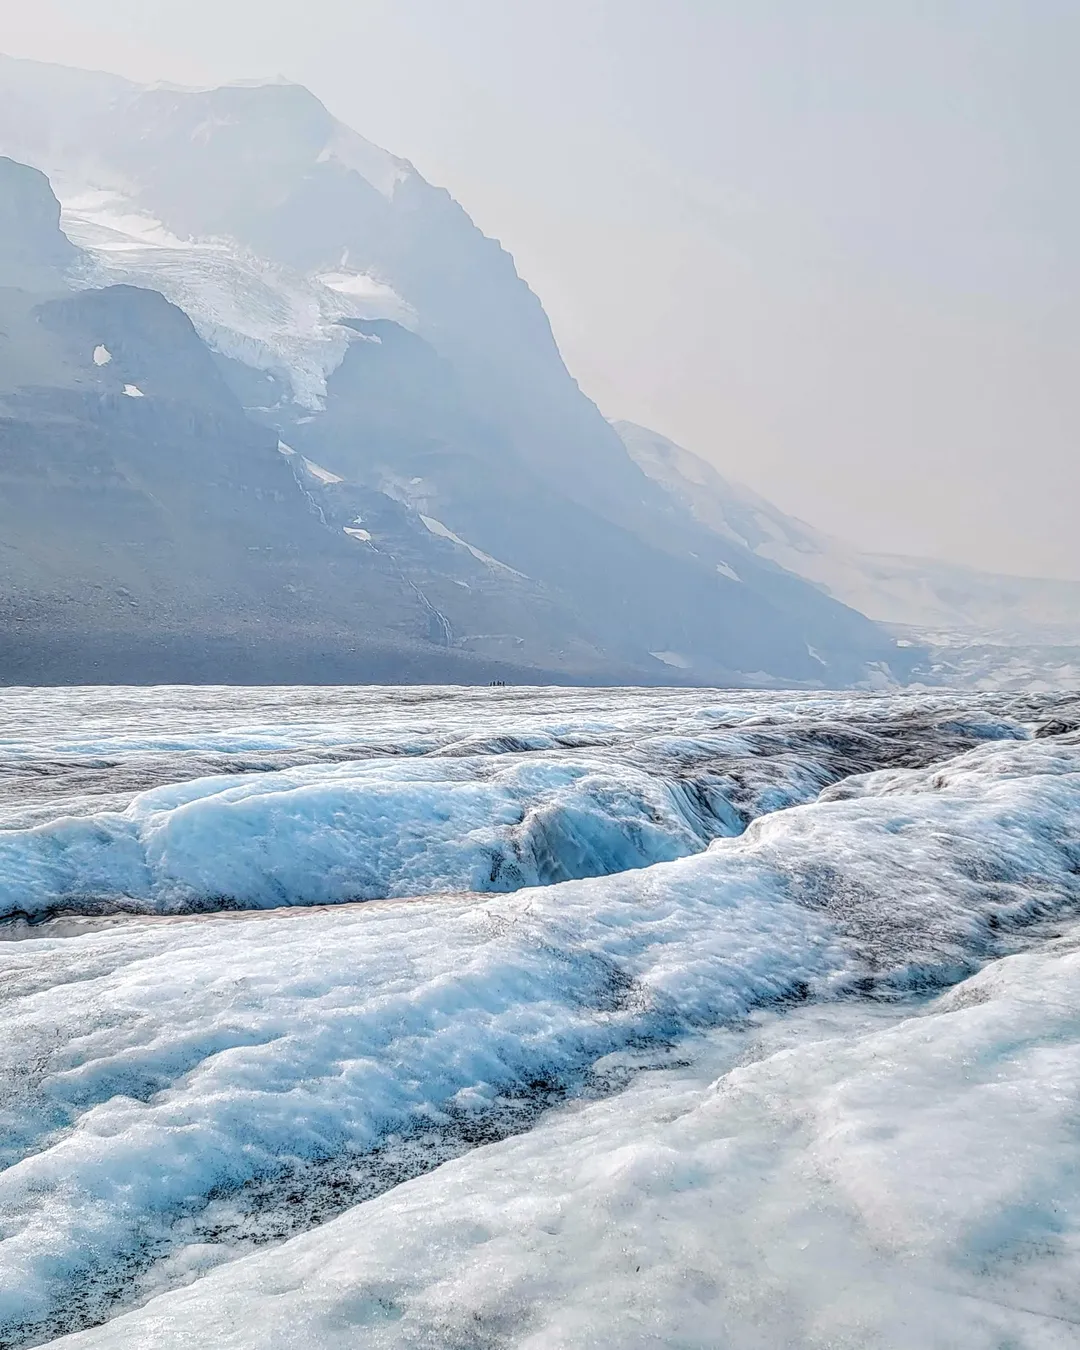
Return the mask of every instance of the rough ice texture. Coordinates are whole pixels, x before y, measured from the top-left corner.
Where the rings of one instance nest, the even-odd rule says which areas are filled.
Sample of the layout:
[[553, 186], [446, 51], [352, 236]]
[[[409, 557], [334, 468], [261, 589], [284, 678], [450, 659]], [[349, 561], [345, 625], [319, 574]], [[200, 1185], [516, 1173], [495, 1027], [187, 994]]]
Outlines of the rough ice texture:
[[[98, 691], [5, 694], [0, 729], [9, 810], [38, 812], [38, 825], [9, 832], [8, 842], [84, 830], [89, 868], [104, 821], [165, 819], [165, 856], [214, 873], [281, 877], [283, 894], [302, 884], [308, 908], [94, 923], [68, 894], [69, 917], [0, 947], [0, 1344], [31, 1345], [75, 1329], [74, 1346], [238, 1346], [883, 1345], [931, 1344], [943, 1324], [959, 1346], [1064, 1345], [1075, 1329], [1076, 1034], [1080, 973], [1072, 946], [1048, 941], [1049, 924], [1070, 925], [1080, 903], [1080, 740], [1069, 709], [1034, 701], [739, 697], [670, 693], [465, 691]], [[324, 862], [386, 856], [444, 879], [463, 876], [461, 823], [495, 831], [513, 791], [535, 803], [553, 783], [563, 808], [585, 745], [624, 802], [708, 770], [751, 824], [671, 862], [487, 897], [465, 893], [312, 908], [323, 874], [301, 847], [314, 820]], [[80, 736], [56, 738], [58, 707], [80, 710]], [[201, 778], [139, 790], [194, 762]], [[47, 820], [49, 794], [83, 815]], [[608, 808], [603, 828], [627, 847], [618, 812]]]
[[[714, 837], [735, 835], [751, 818], [812, 798], [829, 782], [882, 765], [924, 763], [988, 737], [1028, 735], [1020, 705], [994, 711], [943, 700], [749, 697], [707, 707], [698, 694], [636, 691], [632, 696], [604, 694], [433, 695], [387, 714], [384, 694], [357, 691], [319, 696], [308, 725], [213, 725], [215, 716], [235, 717], [229, 693], [178, 694], [196, 709], [176, 712], [165, 735], [93, 736], [67, 742], [36, 738], [22, 697], [11, 694], [10, 796], [0, 783], [0, 916], [109, 908], [163, 912], [226, 907], [254, 908], [405, 896], [444, 891], [501, 891], [647, 866], [701, 851]], [[58, 718], [96, 704], [88, 692], [79, 701], [64, 693], [48, 699]], [[131, 703], [132, 716], [157, 698], [167, 719], [169, 696], [157, 693]], [[488, 734], [472, 732], [479, 715]]]
[[[474, 1152], [280, 1247], [236, 1262], [64, 1346], [169, 1350], [213, 1344], [223, 1350], [474, 1345], [558, 1348], [659, 1346], [910, 1350], [914, 1346], [1061, 1348], [1075, 1346], [1080, 1313], [1080, 1215], [1075, 1186], [1080, 1150], [1075, 1124], [1080, 1051], [1080, 931], [1042, 954], [1008, 957], [904, 1020], [837, 1014], [763, 1025], [756, 1036], [709, 1035], [694, 1047], [690, 1066], [643, 1075], [619, 1098], [558, 1113], [527, 1135]], [[740, 1065], [741, 1038], [762, 1058]]]
[[[214, 903], [249, 908], [414, 895], [438, 891], [499, 891], [638, 867], [698, 851], [708, 838], [670, 788], [626, 769], [618, 777], [585, 760], [512, 764], [509, 768], [464, 759], [365, 762], [311, 767], [257, 776], [211, 778], [143, 793], [125, 811], [40, 826], [31, 831], [0, 835], [0, 902], [8, 913], [104, 900], [167, 912]], [[730, 834], [739, 827], [733, 811]]]

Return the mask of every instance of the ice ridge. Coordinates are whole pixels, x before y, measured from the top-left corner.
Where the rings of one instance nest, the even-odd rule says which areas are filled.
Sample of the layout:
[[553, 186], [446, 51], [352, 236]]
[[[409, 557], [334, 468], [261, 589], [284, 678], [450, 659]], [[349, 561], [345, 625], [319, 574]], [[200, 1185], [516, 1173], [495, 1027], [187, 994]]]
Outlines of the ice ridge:
[[694, 716], [643, 714], [632, 728], [587, 720], [563, 723], [514, 719], [486, 734], [389, 729], [359, 737], [351, 725], [268, 732], [258, 728], [155, 737], [102, 738], [20, 749], [7, 769], [10, 797], [0, 782], [0, 880], [0, 916], [38, 919], [62, 910], [164, 913], [336, 903], [447, 892], [503, 892], [645, 867], [701, 852], [714, 838], [735, 836], [754, 818], [812, 799], [825, 787], [870, 769], [932, 762], [990, 737], [1023, 738], [1031, 733], [1018, 717], [977, 715], [956, 706], [913, 717], [906, 706], [861, 705], [857, 720], [812, 700], [791, 708], [778, 701], [747, 716], [732, 708]]
[[[0, 1326], [10, 1338], [86, 1324], [116, 1296], [115, 1272], [154, 1269], [168, 1284], [189, 1262], [229, 1258], [232, 1250], [192, 1251], [191, 1221], [219, 1199], [307, 1163], [352, 1159], [421, 1130], [454, 1131], [529, 1091], [573, 1090], [604, 1056], [685, 1041], [776, 1003], [804, 1004], [874, 991], [885, 1000], [954, 982], [1009, 948], [1032, 922], [1074, 914], [1080, 899], [1080, 739], [1075, 734], [1040, 740], [991, 742], [928, 770], [881, 770], [827, 798], [760, 818], [741, 837], [716, 839], [702, 854], [620, 875], [527, 889], [512, 896], [434, 898], [312, 912], [132, 925], [79, 938], [10, 945], [3, 953], [7, 1038], [0, 1063], [8, 1166], [0, 1176], [0, 1259], [10, 1276], [0, 1297]], [[205, 1228], [195, 1246], [215, 1246]]]

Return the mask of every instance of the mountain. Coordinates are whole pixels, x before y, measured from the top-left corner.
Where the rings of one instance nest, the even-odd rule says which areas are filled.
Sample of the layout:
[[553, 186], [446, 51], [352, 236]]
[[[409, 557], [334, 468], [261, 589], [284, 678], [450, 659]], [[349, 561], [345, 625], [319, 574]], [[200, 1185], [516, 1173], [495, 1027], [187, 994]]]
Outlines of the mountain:
[[[51, 335], [49, 377], [29, 386], [12, 378], [8, 411], [23, 421], [71, 418], [75, 387], [84, 421], [110, 379], [110, 414], [136, 443], [135, 418], [163, 417], [180, 394], [164, 380], [139, 403], [115, 391], [121, 363], [93, 367], [88, 296], [111, 295], [119, 326], [146, 323], [145, 306], [172, 304], [191, 322], [166, 321], [177, 362], [192, 363], [198, 341], [202, 375], [184, 384], [182, 427], [214, 405], [218, 435], [250, 450], [232, 463], [230, 511], [252, 540], [262, 537], [265, 502], [300, 504], [312, 522], [292, 536], [292, 565], [315, 578], [331, 556], [358, 579], [339, 588], [288, 581], [308, 598], [303, 615], [252, 576], [242, 601], [231, 579], [257, 572], [269, 544], [247, 542], [245, 568], [225, 567], [222, 584], [185, 579], [146, 538], [139, 545], [157, 570], [144, 632], [159, 624], [189, 651], [219, 631], [241, 645], [256, 626], [293, 650], [326, 648], [326, 678], [355, 663], [355, 641], [411, 652], [401, 669], [492, 671], [502, 662], [519, 678], [690, 680], [705, 683], [844, 684], [903, 677], [911, 656], [880, 628], [770, 560], [698, 520], [647, 475], [565, 369], [542, 308], [498, 243], [485, 237], [448, 194], [335, 120], [309, 91], [286, 83], [196, 91], [140, 87], [116, 78], [2, 59], [0, 63], [0, 150], [47, 173], [62, 202], [62, 233], [77, 247], [61, 270], [71, 293], [46, 321], [25, 299], [8, 303], [8, 342], [44, 327]], [[58, 527], [48, 495], [25, 504], [10, 526], [45, 542], [27, 553], [18, 574], [22, 610], [55, 593], [57, 570], [131, 588], [132, 572], [111, 546], [112, 518], [88, 507], [76, 530], [65, 527], [52, 562], [46, 545]], [[218, 461], [200, 432], [170, 451], [174, 487]], [[218, 528], [219, 508], [199, 505], [183, 536], [205, 571], [225, 562], [216, 545], [200, 547], [198, 528]], [[72, 445], [35, 429], [21, 454], [49, 476], [51, 456], [73, 457]], [[64, 632], [97, 632], [98, 610], [67, 607]], [[51, 204], [30, 232], [61, 249]], [[125, 359], [137, 363], [139, 340], [123, 331]], [[14, 260], [18, 241], [9, 226], [3, 247]], [[22, 551], [19, 535], [3, 535], [8, 553]], [[23, 296], [44, 284], [27, 273]]]
[[[71, 292], [52, 266], [66, 253], [56, 220], [60, 212], [44, 177], [34, 170], [0, 160], [6, 215], [20, 226], [0, 230], [0, 266], [9, 272], [18, 260], [47, 290], [0, 289], [0, 554], [3, 564], [0, 598], [0, 667], [8, 681], [242, 678], [309, 677], [324, 669], [375, 676], [411, 666], [419, 673], [438, 656], [448, 678], [469, 663], [429, 648], [429, 614], [389, 561], [372, 557], [359, 566], [355, 541], [325, 526], [270, 432], [249, 420], [186, 316], [156, 292], [123, 286]], [[27, 240], [26, 222], [52, 222]]]
[[918, 557], [864, 553], [783, 512], [748, 488], [723, 476], [713, 465], [656, 432], [626, 421], [613, 424], [637, 465], [699, 521], [724, 538], [808, 580], [825, 593], [893, 628], [903, 641], [931, 646], [938, 673], [990, 687], [1021, 688], [1035, 680], [1043, 688], [1074, 687], [1080, 656], [1080, 582], [1001, 575]]

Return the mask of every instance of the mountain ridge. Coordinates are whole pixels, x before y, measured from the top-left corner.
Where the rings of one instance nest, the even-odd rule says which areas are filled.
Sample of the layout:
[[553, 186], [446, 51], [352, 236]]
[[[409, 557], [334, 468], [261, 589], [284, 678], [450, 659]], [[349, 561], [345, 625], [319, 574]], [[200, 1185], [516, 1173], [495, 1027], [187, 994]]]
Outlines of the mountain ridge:
[[[473, 657], [591, 679], [603, 671], [647, 682], [660, 678], [711, 683], [847, 684], [902, 676], [910, 656], [875, 625], [785, 570], [716, 536], [649, 479], [566, 370], [542, 307], [500, 244], [484, 237], [450, 195], [336, 121], [310, 92], [297, 85], [230, 86], [201, 93], [155, 89], [0, 60], [0, 113], [18, 103], [24, 116], [17, 129], [0, 115], [0, 150], [19, 147], [53, 174], [64, 208], [61, 220], [83, 252], [67, 280], [82, 295], [127, 284], [158, 291], [185, 310], [248, 419], [347, 485], [300, 474], [304, 497], [356, 547], [375, 551], [404, 587], [402, 611], [423, 610], [422, 639]], [[377, 517], [388, 534], [375, 538], [364, 512]], [[393, 605], [381, 621], [392, 632], [397, 624]]]

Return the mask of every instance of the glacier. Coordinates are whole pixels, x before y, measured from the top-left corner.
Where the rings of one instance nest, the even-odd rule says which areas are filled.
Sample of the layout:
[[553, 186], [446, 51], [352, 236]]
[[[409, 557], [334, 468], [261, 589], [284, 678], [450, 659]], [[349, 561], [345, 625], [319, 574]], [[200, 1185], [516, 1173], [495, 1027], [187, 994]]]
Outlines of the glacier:
[[[1080, 708], [1054, 697], [755, 694], [683, 690], [167, 689], [8, 690], [0, 694], [0, 813], [7, 920], [0, 922], [0, 1343], [7, 1346], [716, 1345], [896, 1346], [934, 1342], [934, 1327], [956, 1328], [955, 1345], [1065, 1345], [1076, 1323], [1075, 1121], [1080, 982]], [[500, 848], [521, 870], [498, 884], [476, 867]], [[528, 819], [545, 819], [545, 869], [519, 835]]]
[[74, 284], [93, 288], [124, 282], [159, 291], [188, 313], [201, 337], [216, 351], [287, 381], [299, 404], [319, 408], [326, 394], [326, 377], [340, 364], [350, 337], [341, 319], [390, 319], [411, 327], [417, 322], [414, 310], [384, 280], [344, 265], [337, 271], [313, 276], [261, 257], [228, 236], [180, 237], [116, 189], [89, 188], [78, 182], [66, 188], [61, 178], [63, 231], [84, 253], [72, 274]]

